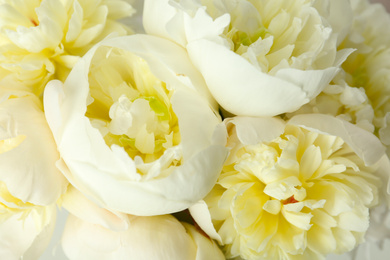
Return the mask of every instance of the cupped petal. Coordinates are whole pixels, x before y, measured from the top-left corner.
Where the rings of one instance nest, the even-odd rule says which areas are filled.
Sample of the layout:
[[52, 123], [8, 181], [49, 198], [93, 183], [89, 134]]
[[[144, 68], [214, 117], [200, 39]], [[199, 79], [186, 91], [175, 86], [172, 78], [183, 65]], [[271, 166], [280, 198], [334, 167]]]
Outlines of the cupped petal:
[[72, 260], [83, 259], [104, 259], [108, 260], [113, 259], [132, 259], [143, 260], [154, 259], [169, 260], [196, 259], [196, 245], [186, 231], [180, 222], [170, 215], [166, 215], [150, 217], [131, 217], [131, 223], [129, 227], [126, 231], [118, 232], [113, 231], [100, 226], [89, 223], [70, 215], [66, 224], [62, 240], [62, 246], [66, 255]]
[[192, 61], [202, 74], [212, 95], [221, 106], [228, 111], [234, 114], [244, 116], [274, 116], [286, 112], [295, 110], [310, 100], [308, 94], [301, 87], [286, 80], [266, 74], [257, 69], [245, 59], [225, 47], [208, 40], [198, 40], [188, 44], [187, 49]]
[[38, 98], [28, 93], [18, 93], [22, 96], [13, 96], [16, 92], [10, 92], [7, 94], [3, 94], [0, 104], [0, 178], [6, 185], [11, 193], [16, 197], [25, 202], [29, 202], [39, 205], [48, 205], [54, 203], [65, 190], [68, 183], [59, 170], [55, 167], [55, 163], [59, 158], [55, 142], [48, 126]]
[[288, 123], [289, 124], [299, 126], [315, 132], [337, 136], [342, 138], [354, 151], [359, 157], [363, 159], [366, 165], [371, 165], [380, 160], [385, 153], [385, 148], [377, 137], [371, 133], [359, 127], [341, 119], [323, 114], [304, 114], [292, 117]]
[[46, 206], [42, 215], [37, 214], [34, 209], [26, 216], [22, 213], [15, 214], [0, 224], [0, 258], [3, 259], [15, 260], [24, 259], [31, 260], [38, 259], [40, 255], [44, 252], [50, 241], [52, 233], [54, 229], [56, 217], [56, 210], [55, 206]]
[[207, 204], [202, 200], [190, 207], [189, 206], [189, 211], [191, 215], [195, 221], [200, 227], [210, 238], [214, 239], [220, 243], [221, 244], [222, 244], [222, 240], [220, 235], [218, 234], [213, 225], [211, 217]]

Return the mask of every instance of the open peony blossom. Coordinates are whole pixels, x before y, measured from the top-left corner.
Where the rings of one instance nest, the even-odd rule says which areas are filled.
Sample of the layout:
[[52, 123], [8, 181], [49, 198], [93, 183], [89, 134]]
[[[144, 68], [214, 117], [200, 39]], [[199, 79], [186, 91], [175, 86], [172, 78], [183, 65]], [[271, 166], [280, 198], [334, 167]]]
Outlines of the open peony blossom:
[[[252, 118], [238, 117], [227, 120], [229, 134], [228, 145], [231, 149], [231, 153], [214, 188], [205, 199], [210, 211], [214, 226], [222, 242], [227, 258], [239, 256], [245, 259], [325, 259], [325, 255], [332, 253], [340, 254], [352, 250], [357, 244], [361, 243], [369, 225], [369, 209], [377, 204], [380, 182], [388, 182], [388, 168], [382, 173], [382, 163], [388, 163], [388, 159], [384, 154], [384, 149], [378, 139], [368, 132], [342, 120], [324, 115], [309, 114], [296, 116], [286, 123], [276, 118]], [[381, 179], [382, 174], [387, 177]]]
[[213, 187], [227, 155], [227, 150], [224, 145], [224, 131], [219, 117], [215, 113], [206, 96], [199, 95], [206, 89], [202, 78], [192, 66], [185, 52], [178, 46], [167, 40], [145, 35], [134, 35], [106, 40], [89, 51], [74, 67], [64, 85], [58, 81], [49, 82], [44, 95], [45, 113], [54, 136], [61, 156], [58, 166], [73, 185], [88, 197], [104, 208], [136, 215], [147, 215], [166, 214], [185, 209], [204, 197]]
[[17, 260], [21, 259], [28, 260], [35, 260], [43, 253], [49, 243], [55, 225], [56, 215], [55, 206], [39, 206], [29, 203], [25, 203], [19, 199], [11, 195], [4, 183], [0, 181], [0, 259]]
[[161, 1], [146, 0], [144, 8], [144, 26], [147, 33], [170, 39], [185, 47], [192, 61], [202, 74], [214, 98], [224, 109], [233, 114], [251, 116], [271, 116], [293, 111], [317, 96], [336, 74], [340, 65], [350, 53], [350, 49], [337, 50], [350, 25], [352, 11], [348, 1], [333, 0], [313, 1], [306, 0], [294, 1], [287, 0], [275, 1], [230, 0], [180, 1], [167, 0]]
[[55, 165], [59, 157], [54, 139], [45, 118], [42, 108], [41, 102], [37, 97], [30, 93], [22, 90], [15, 90], [20, 86], [8, 85], [4, 85], [4, 82], [0, 82], [0, 181], [6, 185], [11, 194], [23, 201], [39, 205], [50, 205], [54, 203], [66, 189], [68, 182]]
[[131, 15], [135, 12], [128, 3], [122, 0], [43, 0], [1, 0], [0, 5], [0, 78], [9, 77], [29, 85], [34, 93], [41, 94], [47, 81], [53, 78], [64, 80], [71, 69], [80, 56], [84, 55], [91, 47], [109, 34], [114, 32], [123, 35], [128, 34], [132, 30], [115, 20]]

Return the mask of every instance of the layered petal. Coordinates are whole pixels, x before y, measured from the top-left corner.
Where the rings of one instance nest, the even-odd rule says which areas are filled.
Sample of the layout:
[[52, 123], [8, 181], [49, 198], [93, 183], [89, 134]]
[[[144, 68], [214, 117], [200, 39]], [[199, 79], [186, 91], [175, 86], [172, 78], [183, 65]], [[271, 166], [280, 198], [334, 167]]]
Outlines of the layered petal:
[[111, 1], [68, 0], [62, 1], [58, 0], [30, 1], [8, 1], [2, 1], [0, 8], [0, 33], [1, 37], [0, 48], [1, 52], [0, 63], [0, 78], [11, 77], [15, 80], [22, 82], [38, 95], [42, 94], [44, 87], [49, 80], [54, 78], [64, 80], [79, 57], [83, 55], [95, 44], [110, 34], [126, 35], [133, 31], [122, 23], [118, 19], [134, 14], [135, 10], [126, 2], [121, 0]]

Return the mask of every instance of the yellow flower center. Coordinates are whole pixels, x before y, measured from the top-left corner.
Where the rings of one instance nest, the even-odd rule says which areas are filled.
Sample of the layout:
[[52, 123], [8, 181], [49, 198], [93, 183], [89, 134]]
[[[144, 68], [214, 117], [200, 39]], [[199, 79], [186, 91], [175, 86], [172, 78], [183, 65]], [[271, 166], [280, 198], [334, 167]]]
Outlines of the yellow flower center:
[[[128, 52], [110, 48], [100, 48], [93, 59], [89, 77], [91, 96], [93, 101], [89, 106], [86, 114], [91, 120], [93, 125], [100, 130], [108, 146], [114, 145], [122, 146], [131, 158], [141, 157], [145, 163], [151, 162], [161, 157], [167, 149], [180, 144], [180, 136], [178, 122], [170, 102], [172, 91], [168, 90], [165, 83], [157, 79], [150, 71], [146, 62], [142, 59]], [[179, 164], [177, 159], [173, 164]]]

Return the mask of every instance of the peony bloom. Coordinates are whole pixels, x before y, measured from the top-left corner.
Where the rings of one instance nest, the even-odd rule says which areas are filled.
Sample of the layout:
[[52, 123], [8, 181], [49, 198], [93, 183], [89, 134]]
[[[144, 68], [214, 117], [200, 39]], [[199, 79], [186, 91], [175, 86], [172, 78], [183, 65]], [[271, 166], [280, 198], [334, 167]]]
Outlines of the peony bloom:
[[[299, 110], [287, 116], [290, 117], [294, 114], [309, 113], [320, 113], [333, 115], [355, 124], [373, 133], [378, 136], [382, 143], [388, 147], [390, 146], [390, 79], [389, 75], [390, 69], [390, 34], [387, 32], [390, 25], [390, 16], [382, 6], [378, 4], [372, 4], [365, 0], [355, 0], [351, 1], [354, 13], [352, 26], [341, 46], [355, 49], [355, 52], [349, 56], [342, 66], [343, 71], [333, 79], [332, 84], [328, 85], [321, 94]], [[386, 152], [390, 155], [390, 149]]]
[[346, 81], [350, 86], [364, 90], [367, 97], [367, 103], [373, 108], [373, 118], [372, 123], [374, 127], [374, 132], [388, 148], [390, 145], [390, 56], [390, 34], [387, 32], [390, 25], [390, 16], [382, 5], [376, 4], [372, 4], [365, 0], [352, 0], [354, 15], [354, 22], [350, 33], [342, 46], [357, 48], [356, 52], [348, 58], [342, 67], [347, 73]]
[[55, 164], [59, 157], [54, 139], [45, 118], [42, 108], [41, 101], [35, 96], [28, 92], [21, 90], [16, 90], [17, 86], [5, 86], [4, 82], [0, 82], [0, 182], [4, 183], [11, 194], [24, 202], [29, 202], [38, 205], [50, 205], [55, 203], [60, 196], [65, 190], [68, 184], [67, 180], [55, 166]]
[[10, 260], [20, 260], [18, 259], [33, 260], [38, 259], [39, 257], [44, 251], [49, 243], [55, 224], [56, 215], [55, 206], [38, 206], [30, 203], [26, 203], [12, 195], [8, 190], [4, 182], [0, 182], [0, 258]]
[[132, 30], [115, 20], [131, 15], [135, 12], [128, 3], [122, 0], [87, 1], [83, 0], [24, 0], [20, 1], [10, 0], [1, 0], [0, 5], [0, 78], [11, 77], [28, 85], [35, 94], [41, 94], [47, 81], [53, 78], [64, 80], [79, 57], [86, 53], [89, 48], [109, 34], [114, 32], [120, 35], [128, 34]]
[[65, 253], [71, 260], [96, 259], [128, 259], [147, 260], [151, 259], [168, 260], [206, 260], [211, 259], [220, 260], [225, 259], [222, 253], [216, 244], [211, 240], [203, 235], [191, 225], [186, 223], [181, 223], [177, 219], [170, 215], [143, 217], [128, 216], [130, 224], [127, 230], [119, 232], [108, 229], [101, 226], [92, 224], [70, 215], [66, 224], [62, 240], [62, 245]]
[[212, 1], [175, 1], [171, 0], [159, 1], [146, 0], [144, 8], [144, 26], [147, 33], [166, 38], [176, 42], [186, 48], [191, 60], [204, 77], [212, 95], [223, 108], [233, 114], [251, 116], [271, 116], [294, 111], [318, 95], [336, 74], [340, 65], [350, 53], [349, 49], [338, 51], [338, 45], [344, 38], [349, 27], [352, 13], [349, 2], [336, 0], [310, 1], [292, 1], [288, 0], [276, 1], [256, 1], [248, 0], [230, 1], [226, 0]]
[[216, 185], [205, 199], [215, 228], [223, 245], [227, 258], [240, 256], [244, 259], [325, 259], [325, 255], [332, 253], [340, 254], [351, 250], [364, 240], [364, 236], [369, 226], [369, 209], [378, 204], [378, 194], [382, 173], [387, 183], [389, 168], [382, 168], [382, 163], [388, 163], [388, 159], [384, 154], [384, 149], [378, 139], [370, 133], [344, 121], [329, 116], [312, 114], [296, 116], [286, 123], [276, 118], [253, 118], [237, 117], [227, 121], [229, 136], [227, 145], [231, 148], [231, 153], [225, 164]]
[[58, 81], [49, 82], [44, 95], [45, 113], [54, 136], [62, 159], [58, 165], [70, 182], [79, 190], [101, 206], [105, 208], [136, 215], [148, 215], [165, 214], [183, 210], [204, 197], [213, 187], [227, 155], [227, 150], [224, 146], [224, 131], [220, 120], [206, 98], [196, 93], [206, 89], [201, 77], [191, 64], [185, 52], [178, 46], [166, 40], [146, 35], [134, 35], [106, 40], [92, 49], [74, 67], [64, 85]]

